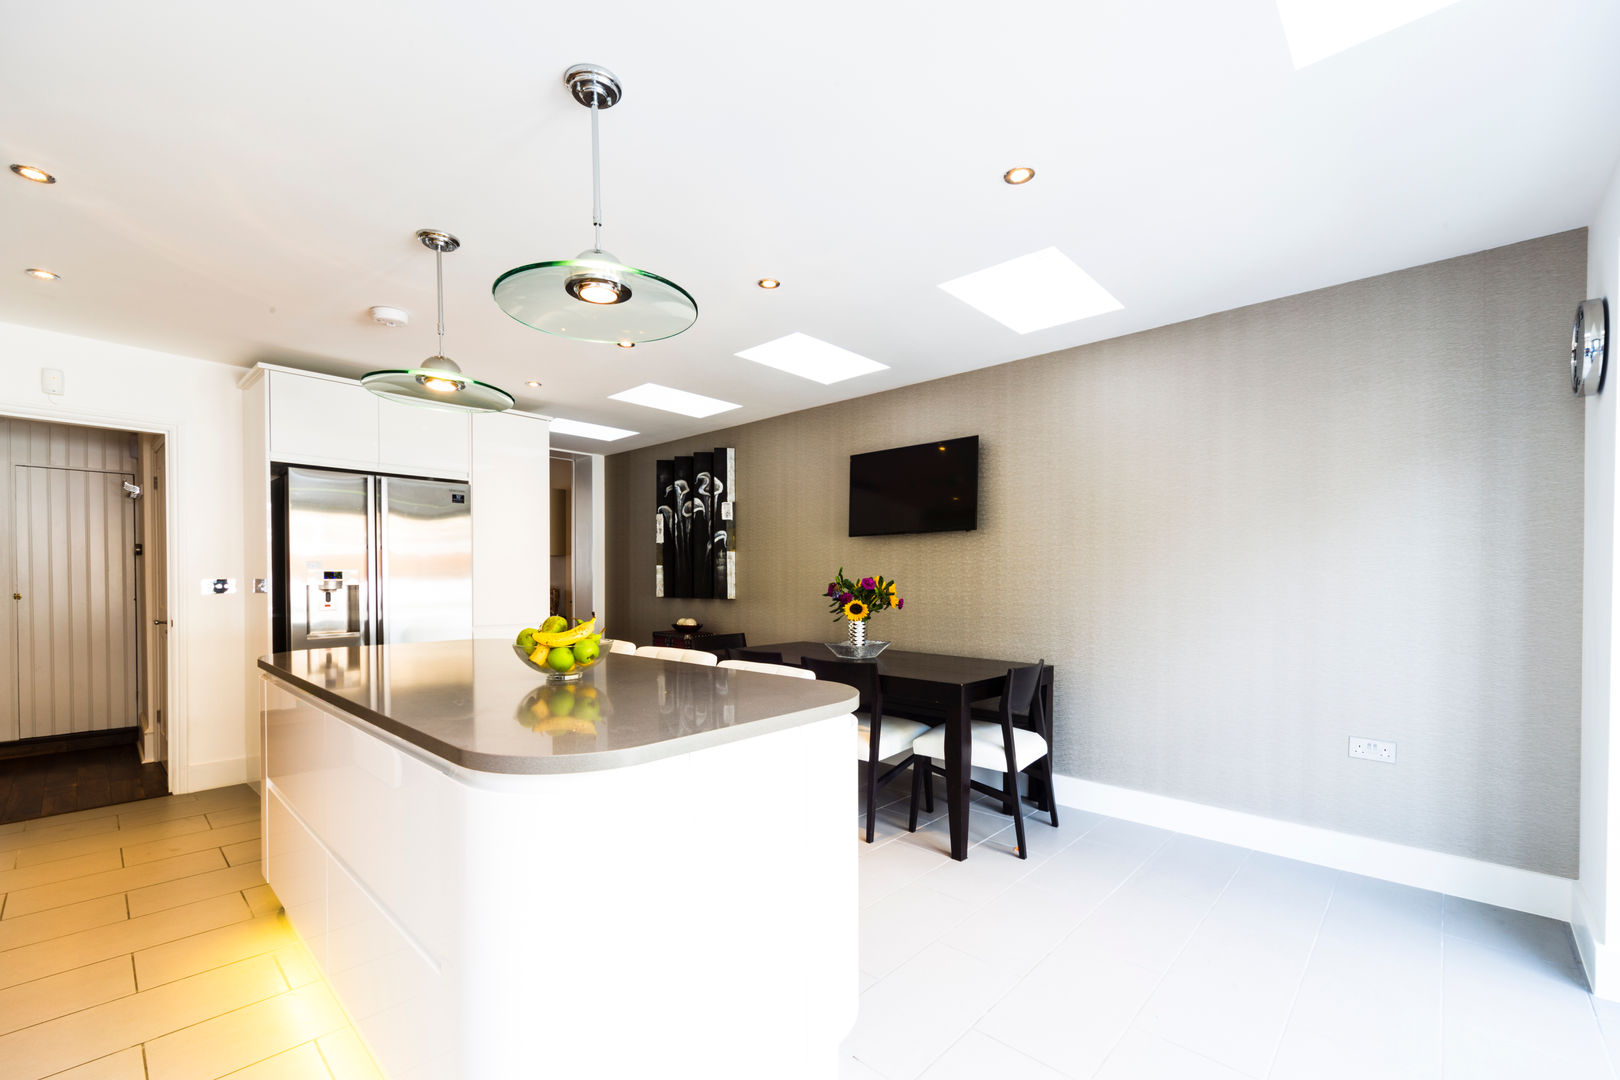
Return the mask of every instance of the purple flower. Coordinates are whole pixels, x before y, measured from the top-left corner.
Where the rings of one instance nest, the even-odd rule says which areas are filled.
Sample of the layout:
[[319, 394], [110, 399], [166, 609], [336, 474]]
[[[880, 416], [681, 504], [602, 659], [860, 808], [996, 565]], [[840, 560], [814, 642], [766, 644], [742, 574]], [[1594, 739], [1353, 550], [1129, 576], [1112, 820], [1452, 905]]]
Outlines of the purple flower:
[[835, 583], [829, 583], [825, 596], [832, 597], [837, 595], [837, 587]]
[[867, 590], [876, 590], [876, 581], [871, 577], [866, 577], [860, 580], [860, 587]]
[[904, 598], [899, 598], [895, 605], [897, 609], [903, 609], [904, 605]]
[[845, 592], [838, 595], [839, 602], [847, 604], [853, 597], [851, 593]]

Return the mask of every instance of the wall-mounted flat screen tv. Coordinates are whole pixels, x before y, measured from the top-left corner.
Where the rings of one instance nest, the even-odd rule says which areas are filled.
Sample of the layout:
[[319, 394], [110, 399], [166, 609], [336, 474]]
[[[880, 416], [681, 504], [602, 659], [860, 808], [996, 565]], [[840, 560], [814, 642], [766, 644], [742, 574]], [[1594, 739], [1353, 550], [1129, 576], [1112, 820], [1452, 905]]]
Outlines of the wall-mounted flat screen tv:
[[850, 456], [849, 536], [860, 536], [974, 530], [977, 526], [979, 436], [971, 436]]

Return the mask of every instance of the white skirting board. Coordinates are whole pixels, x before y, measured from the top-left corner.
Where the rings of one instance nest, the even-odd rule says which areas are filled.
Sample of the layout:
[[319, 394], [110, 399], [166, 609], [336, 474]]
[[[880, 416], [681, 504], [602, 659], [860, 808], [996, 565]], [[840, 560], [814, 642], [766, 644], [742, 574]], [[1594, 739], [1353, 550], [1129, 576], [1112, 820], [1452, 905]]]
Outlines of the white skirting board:
[[187, 792], [194, 792], [244, 783], [248, 781], [248, 767], [246, 757], [205, 762], [192, 762], [187, 771]]
[[1072, 807], [1336, 869], [1570, 922], [1573, 914], [1575, 880], [1286, 821], [1057, 774], [1054, 780], [1059, 807]]

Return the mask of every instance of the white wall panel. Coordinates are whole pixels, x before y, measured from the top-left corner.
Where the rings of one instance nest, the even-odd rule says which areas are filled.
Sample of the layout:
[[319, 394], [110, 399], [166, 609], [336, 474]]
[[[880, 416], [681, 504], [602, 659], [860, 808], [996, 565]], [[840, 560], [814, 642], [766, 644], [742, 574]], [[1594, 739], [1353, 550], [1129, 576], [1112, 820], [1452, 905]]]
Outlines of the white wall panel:
[[134, 475], [69, 468], [13, 466], [12, 533], [17, 619], [17, 733], [11, 737], [30, 738], [135, 726], [137, 722], [136, 677], [137, 642], [134, 507], [121, 486]]

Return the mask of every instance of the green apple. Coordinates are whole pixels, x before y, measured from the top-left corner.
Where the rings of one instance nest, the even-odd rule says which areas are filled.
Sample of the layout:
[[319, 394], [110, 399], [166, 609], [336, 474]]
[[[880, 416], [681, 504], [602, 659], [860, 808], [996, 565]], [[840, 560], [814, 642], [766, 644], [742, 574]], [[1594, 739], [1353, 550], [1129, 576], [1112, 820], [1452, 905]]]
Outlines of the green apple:
[[541, 624], [540, 633], [556, 633], [564, 631], [568, 628], [568, 623], [567, 619], [559, 615], [551, 615]]

